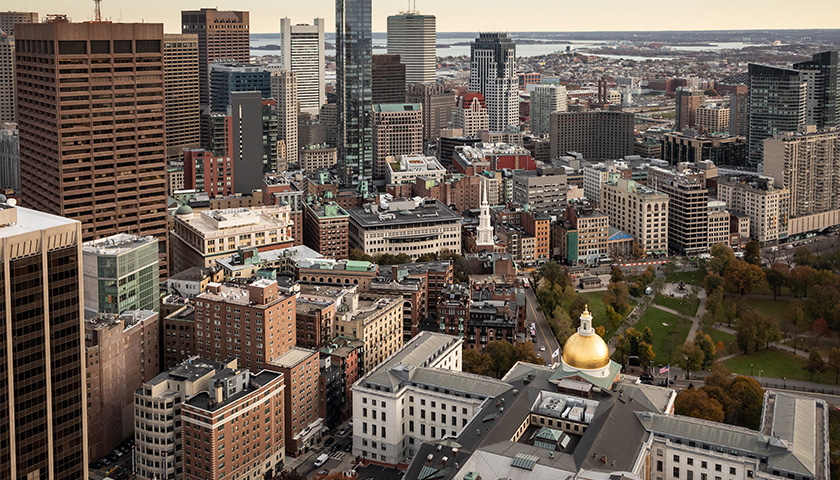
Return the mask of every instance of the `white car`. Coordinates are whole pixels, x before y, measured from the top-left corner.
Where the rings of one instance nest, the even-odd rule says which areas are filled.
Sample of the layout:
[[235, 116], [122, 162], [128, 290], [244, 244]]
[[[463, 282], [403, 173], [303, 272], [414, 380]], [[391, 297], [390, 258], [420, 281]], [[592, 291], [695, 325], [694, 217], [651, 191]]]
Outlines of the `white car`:
[[545, 346], [540, 346], [540, 351], [544, 351], [543, 352], [546, 350]]

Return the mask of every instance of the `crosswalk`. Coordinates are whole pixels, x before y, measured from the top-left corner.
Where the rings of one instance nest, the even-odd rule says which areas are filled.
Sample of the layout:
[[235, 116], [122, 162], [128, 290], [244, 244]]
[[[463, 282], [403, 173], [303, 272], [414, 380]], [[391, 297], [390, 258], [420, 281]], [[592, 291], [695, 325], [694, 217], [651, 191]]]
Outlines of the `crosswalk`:
[[343, 459], [346, 455], [346, 452], [335, 451], [328, 454], [331, 459], [339, 460], [339, 461]]

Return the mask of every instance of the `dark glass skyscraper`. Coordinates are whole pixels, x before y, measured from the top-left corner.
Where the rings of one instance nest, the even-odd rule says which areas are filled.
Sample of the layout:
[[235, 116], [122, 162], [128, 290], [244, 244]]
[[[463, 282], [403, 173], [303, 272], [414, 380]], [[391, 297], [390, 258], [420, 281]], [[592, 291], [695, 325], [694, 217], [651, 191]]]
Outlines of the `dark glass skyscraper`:
[[840, 126], [840, 85], [838, 78], [838, 51], [827, 51], [812, 55], [811, 61], [797, 63], [793, 64], [794, 69], [804, 71], [808, 83], [806, 105], [808, 117], [808, 123], [813, 123], [817, 128], [836, 127]]
[[336, 0], [336, 34], [338, 114], [338, 160], [339, 174], [342, 184], [356, 186], [363, 195], [367, 196], [371, 191], [371, 182], [373, 175], [372, 134], [370, 119], [372, 104], [371, 64], [372, 60], [372, 47], [371, 0]]

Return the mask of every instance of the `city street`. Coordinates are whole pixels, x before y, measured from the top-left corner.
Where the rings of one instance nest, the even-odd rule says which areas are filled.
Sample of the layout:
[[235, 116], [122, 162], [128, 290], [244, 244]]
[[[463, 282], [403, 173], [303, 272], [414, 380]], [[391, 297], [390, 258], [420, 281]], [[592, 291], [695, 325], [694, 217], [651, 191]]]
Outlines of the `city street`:
[[[559, 346], [547, 321], [544, 314], [537, 309], [538, 303], [533, 288], [525, 288], [526, 308], [526, 326], [529, 330], [531, 323], [535, 323], [536, 327], [536, 335], [535, 348], [537, 353], [549, 364], [559, 361], [559, 357], [552, 360], [551, 355]], [[544, 346], [545, 351], [541, 351]]]

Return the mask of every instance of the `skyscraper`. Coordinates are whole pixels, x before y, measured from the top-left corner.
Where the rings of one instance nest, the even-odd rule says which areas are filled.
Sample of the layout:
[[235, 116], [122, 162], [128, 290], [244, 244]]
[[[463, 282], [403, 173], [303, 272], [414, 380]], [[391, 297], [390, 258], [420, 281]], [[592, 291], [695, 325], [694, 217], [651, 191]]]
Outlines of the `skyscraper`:
[[0, 32], [0, 122], [14, 122], [16, 115], [15, 86], [15, 38]]
[[404, 104], [378, 104], [373, 106], [373, 131], [374, 179], [386, 179], [386, 158], [400, 155], [422, 153], [423, 144], [422, 129], [423, 131], [421, 104]]
[[198, 34], [199, 58], [200, 105], [204, 108], [209, 102], [209, 65], [220, 60], [249, 63], [250, 59], [249, 32], [249, 12], [237, 11], [219, 11], [214, 8], [210, 9], [204, 8], [197, 11], [181, 11], [182, 34]]
[[436, 139], [440, 137], [440, 130], [447, 127], [456, 108], [456, 92], [448, 91], [443, 85], [431, 84], [408, 84], [407, 89], [406, 102], [422, 104], [423, 120], [423, 134], [424, 140]]
[[806, 124], [806, 93], [807, 83], [800, 71], [791, 69], [755, 64], [750, 64], [748, 68], [749, 76], [749, 108], [748, 112], [749, 124], [748, 134], [749, 156], [749, 164], [754, 167], [763, 162], [763, 141], [779, 133], [798, 131], [799, 126]]
[[277, 113], [276, 102], [272, 99], [263, 99], [259, 92], [233, 92], [231, 96], [231, 101], [228, 114], [225, 118], [225, 134], [226, 156], [232, 158], [234, 193], [249, 194], [252, 190], [261, 188], [264, 173], [276, 170], [277, 150]]
[[298, 129], [298, 122], [299, 102], [297, 96], [298, 89], [297, 72], [285, 70], [272, 72], [271, 77], [271, 88], [272, 98], [277, 101], [278, 132], [277, 139], [285, 144], [284, 164], [278, 166], [278, 170], [285, 170], [288, 164], [296, 165], [299, 160]]
[[198, 36], [194, 34], [164, 34], [164, 76], [167, 161], [180, 160], [184, 150], [198, 148], [200, 144], [198, 50]]
[[406, 66], [406, 83], [434, 83], [436, 79], [436, 17], [432, 15], [422, 15], [416, 12], [407, 12], [396, 15], [389, 16], [387, 20], [387, 54], [395, 54], [400, 56], [400, 62]]
[[485, 99], [490, 119], [490, 130], [495, 131], [502, 131], [509, 127], [518, 129], [519, 121], [518, 80], [516, 76], [516, 66], [515, 45], [507, 33], [480, 33], [479, 38], [471, 44], [471, 57], [469, 91], [482, 93]]
[[33, 210], [1, 204], [0, 209], [0, 240], [2, 244], [0, 279], [6, 288], [0, 296], [0, 330], [11, 333], [0, 335], [0, 462], [0, 476], [9, 479], [30, 479], [71, 480], [88, 479], [86, 394], [81, 275], [81, 224], [76, 221]]
[[406, 66], [400, 62], [400, 55], [380, 54], [372, 57], [372, 104], [404, 103], [406, 96]]
[[325, 44], [324, 39], [325, 23], [323, 18], [315, 18], [312, 25], [300, 24], [292, 26], [290, 18], [281, 18], [280, 25], [282, 56], [281, 67], [287, 71], [293, 71], [297, 76], [297, 97], [300, 104], [300, 110], [314, 115], [318, 114], [321, 106], [326, 103], [325, 84]]
[[677, 87], [675, 99], [675, 131], [681, 131], [685, 128], [694, 128], [697, 122], [697, 109], [704, 103], [704, 93], [702, 90], [686, 87]]
[[[166, 276], [168, 241], [164, 120], [163, 24], [75, 23], [60, 18], [48, 23], [17, 25], [17, 98], [22, 111], [33, 112], [19, 117], [21, 180], [22, 199], [28, 206], [82, 222], [82, 241], [89, 241], [119, 233], [156, 236], [159, 242], [161, 276]], [[56, 96], [57, 86], [72, 83], [74, 91]], [[26, 79], [34, 77], [42, 78], [38, 83]], [[80, 71], [86, 81], [79, 82]]]
[[355, 186], [365, 197], [371, 193], [370, 184], [373, 174], [372, 135], [370, 122], [372, 102], [371, 78], [372, 44], [371, 0], [336, 0], [336, 54], [337, 72], [336, 87], [338, 98], [338, 173], [342, 184]]
[[815, 126], [819, 129], [830, 127], [840, 126], [840, 85], [838, 78], [838, 51], [827, 51], [812, 55], [811, 61], [797, 63], [793, 64], [794, 69], [801, 70], [808, 80], [806, 108], [807, 112], [807, 123]]
[[0, 30], [11, 36], [15, 34], [15, 24], [32, 23], [39, 23], [39, 17], [37, 12], [14, 12], [10, 11], [8, 12], [0, 12]]
[[538, 135], [547, 135], [550, 133], [551, 113], [558, 111], [567, 111], [567, 92], [565, 86], [559, 85], [540, 85], [535, 87], [531, 94], [530, 108], [531, 118], [531, 132]]
[[226, 111], [231, 102], [231, 93], [236, 92], [247, 92], [256, 91], [260, 93], [262, 98], [268, 98], [272, 97], [271, 80], [271, 72], [260, 66], [247, 64], [225, 63], [215, 63], [210, 66], [210, 111], [214, 113]]

